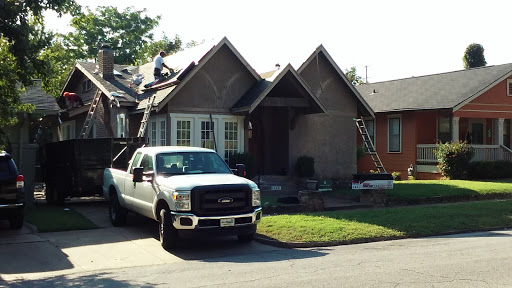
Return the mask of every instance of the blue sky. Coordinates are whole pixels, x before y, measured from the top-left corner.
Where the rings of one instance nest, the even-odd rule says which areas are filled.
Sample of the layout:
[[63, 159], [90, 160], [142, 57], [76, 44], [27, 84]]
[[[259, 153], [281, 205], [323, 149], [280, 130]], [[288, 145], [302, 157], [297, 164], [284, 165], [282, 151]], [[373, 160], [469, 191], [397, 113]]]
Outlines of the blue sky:
[[[277, 62], [283, 67], [289, 62], [297, 69], [321, 43], [343, 70], [355, 65], [360, 76], [367, 77], [370, 83], [452, 71], [463, 69], [462, 57], [467, 46], [472, 43], [480, 43], [484, 48], [488, 65], [512, 63], [510, 32], [508, 28], [512, 1], [502, 0], [476, 1], [472, 0], [464, 1], [435, 0], [427, 1], [361, 0], [357, 1], [331, 0], [302, 1], [276, 0], [247, 1], [233, 0], [204, 0], [166, 1], [147, 0], [143, 1], [78, 0], [77, 2], [94, 10], [98, 6], [113, 6], [123, 9], [132, 5], [136, 10], [147, 9], [147, 15], [163, 17], [155, 33], [159, 38], [163, 32], [171, 37], [177, 34], [186, 42], [192, 40], [218, 41], [225, 35], [254, 69], [260, 73], [272, 70]], [[54, 31], [67, 32], [70, 17], [58, 18], [50, 12], [46, 18], [46, 26]]]

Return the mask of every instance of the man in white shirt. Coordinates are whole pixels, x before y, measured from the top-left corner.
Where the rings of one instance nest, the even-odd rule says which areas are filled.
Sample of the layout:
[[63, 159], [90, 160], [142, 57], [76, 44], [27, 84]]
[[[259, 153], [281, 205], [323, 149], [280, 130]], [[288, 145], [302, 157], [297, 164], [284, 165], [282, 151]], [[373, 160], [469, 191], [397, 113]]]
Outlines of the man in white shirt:
[[161, 80], [162, 78], [162, 74], [161, 74], [163, 67], [167, 68], [172, 74], [173, 70], [167, 66], [164, 62], [163, 57], [167, 54], [163, 51], [159, 51], [161, 52], [154, 58], [154, 74], [155, 80]]

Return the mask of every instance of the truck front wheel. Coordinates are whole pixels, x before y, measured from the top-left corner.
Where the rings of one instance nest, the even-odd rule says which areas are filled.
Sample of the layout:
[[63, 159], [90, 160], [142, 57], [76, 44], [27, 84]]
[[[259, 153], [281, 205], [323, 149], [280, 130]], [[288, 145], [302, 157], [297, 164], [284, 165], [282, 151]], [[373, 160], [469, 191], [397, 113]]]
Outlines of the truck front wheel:
[[111, 222], [113, 226], [122, 226], [126, 224], [126, 218], [127, 212], [125, 208], [121, 206], [118, 199], [118, 195], [114, 193], [114, 194], [110, 196], [109, 207], [109, 214]]
[[162, 247], [166, 250], [170, 250], [176, 247], [176, 243], [178, 239], [177, 233], [172, 223], [170, 212], [165, 208], [160, 210], [159, 227], [159, 236]]

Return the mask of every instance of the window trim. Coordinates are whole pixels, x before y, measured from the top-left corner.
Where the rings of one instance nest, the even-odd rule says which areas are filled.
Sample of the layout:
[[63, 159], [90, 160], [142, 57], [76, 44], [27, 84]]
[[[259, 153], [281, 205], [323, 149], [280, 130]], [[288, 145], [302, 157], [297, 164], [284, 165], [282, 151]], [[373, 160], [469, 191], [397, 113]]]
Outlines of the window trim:
[[507, 85], [506, 87], [507, 91], [506, 90], [507, 96], [512, 96], [512, 79], [507, 79]]
[[[373, 121], [373, 131], [372, 129], [373, 135], [373, 139], [368, 135], [372, 141], [375, 151], [377, 150], [376, 139], [376, 118], [368, 117], [363, 117], [363, 122], [364, 120], [366, 128], [368, 131], [369, 133], [368, 127], [366, 124], [367, 124], [367, 121]], [[366, 149], [365, 148], [365, 153], [369, 153], [370, 152]], [[363, 146], [365, 146], [365, 144], [363, 141]]]
[[[238, 141], [237, 150], [241, 154], [244, 150], [244, 140], [245, 136], [244, 121], [244, 116], [228, 115], [211, 115], [214, 124], [215, 140], [216, 141], [217, 153], [224, 160], [225, 148], [224, 150], [225, 140], [225, 122], [237, 122]], [[177, 121], [182, 120], [191, 121], [191, 147], [201, 147], [201, 121], [210, 121], [210, 114], [193, 114], [173, 113], [169, 113], [171, 128], [170, 145], [177, 145]]]
[[[167, 133], [168, 128], [167, 119], [164, 117], [154, 117], [150, 119], [149, 119], [147, 128], [146, 130], [147, 136], [149, 140], [149, 146], [153, 146], [152, 144], [153, 140], [155, 140], [156, 145], [154, 146], [165, 146], [168, 144]], [[153, 139], [151, 131], [153, 122], [156, 126], [156, 138], [157, 139]], [[163, 140], [160, 136], [162, 135], [161, 126], [160, 126], [162, 122], [163, 122], [165, 126], [164, 131], [165, 138]], [[164, 145], [161, 145], [162, 140], [164, 141]]]
[[[67, 121], [62, 123], [60, 127], [60, 137], [61, 141], [64, 140], [66, 140], [75, 139], [76, 137], [75, 120], [70, 120], [72, 121]], [[66, 138], [63, 136], [65, 136], [64, 134], [66, 127], [70, 127], [69, 128], [71, 135], [68, 136], [71, 136]]]
[[[124, 113], [119, 113], [117, 116], [117, 134], [116, 134], [118, 138], [126, 138], [126, 130], [127, 125], [126, 120], [126, 114]], [[123, 125], [120, 125], [120, 119], [123, 119]]]
[[[437, 141], [441, 142], [440, 135], [440, 120], [443, 119], [448, 119], [449, 128], [448, 129], [449, 138], [448, 142], [451, 141], [452, 137], [452, 121], [453, 121], [452, 117], [446, 117], [438, 116], [436, 119], [436, 141]], [[443, 143], [445, 143], [444, 141]]]
[[[387, 128], [387, 153], [393, 154], [398, 153], [402, 153], [402, 136], [403, 128], [402, 115], [398, 114], [399, 115], [388, 115]], [[390, 148], [390, 122], [391, 119], [399, 119], [399, 150], [397, 151], [391, 151]]]
[[82, 82], [82, 93], [87, 92], [91, 90], [92, 90], [92, 81], [89, 79], [87, 79]]

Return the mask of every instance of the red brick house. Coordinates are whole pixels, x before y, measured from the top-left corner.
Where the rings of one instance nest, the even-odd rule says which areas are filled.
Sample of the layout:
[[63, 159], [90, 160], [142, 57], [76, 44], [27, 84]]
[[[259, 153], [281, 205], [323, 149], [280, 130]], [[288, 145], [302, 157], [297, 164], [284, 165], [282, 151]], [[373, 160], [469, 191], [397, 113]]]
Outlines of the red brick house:
[[[512, 161], [511, 140], [512, 99], [512, 64], [503, 64], [425, 76], [362, 85], [355, 87], [375, 112], [375, 118], [365, 119], [371, 137], [374, 141], [376, 150], [388, 172], [401, 172], [404, 176], [412, 163], [418, 179], [437, 179], [441, 177], [436, 165], [437, 161], [434, 152], [437, 142], [458, 141], [467, 141], [476, 150], [473, 161], [486, 160], [490, 161], [503, 160]], [[358, 171], [375, 170], [375, 166], [368, 155], [358, 160]], [[362, 145], [362, 138], [357, 144]]]

